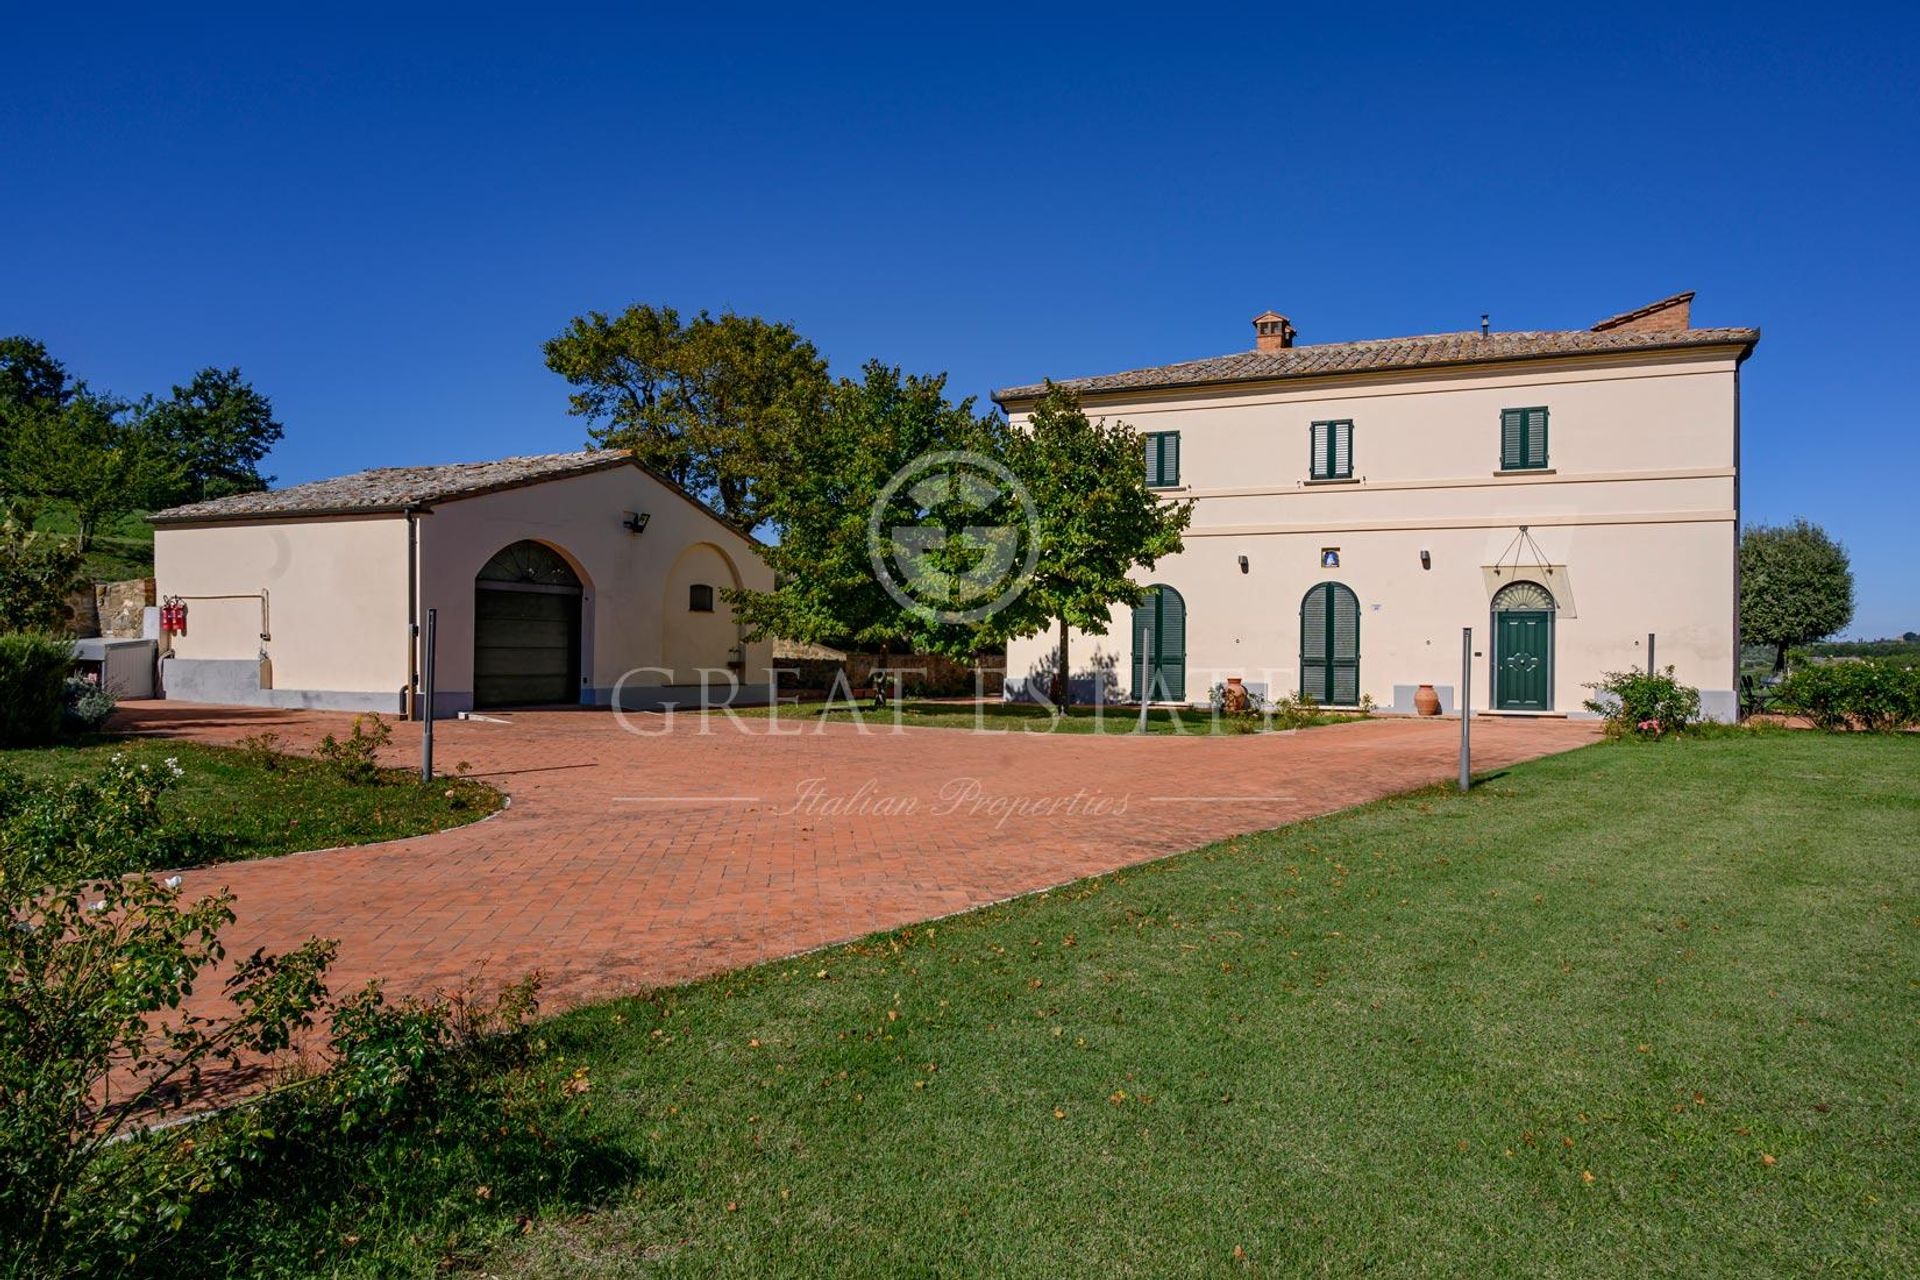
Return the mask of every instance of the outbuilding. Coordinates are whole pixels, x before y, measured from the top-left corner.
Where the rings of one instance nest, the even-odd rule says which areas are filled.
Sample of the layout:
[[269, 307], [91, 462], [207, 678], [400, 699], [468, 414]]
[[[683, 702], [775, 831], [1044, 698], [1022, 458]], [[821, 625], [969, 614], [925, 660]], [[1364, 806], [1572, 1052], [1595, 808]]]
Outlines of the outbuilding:
[[766, 697], [772, 642], [748, 643], [724, 596], [727, 589], [770, 590], [773, 578], [752, 538], [622, 450], [596, 450], [439, 466], [382, 468], [283, 489], [230, 496], [155, 513], [155, 569], [162, 619], [160, 672], [163, 697], [184, 701], [419, 714], [426, 617], [435, 619], [435, 713], [442, 716], [478, 708], [565, 704], [646, 707]]

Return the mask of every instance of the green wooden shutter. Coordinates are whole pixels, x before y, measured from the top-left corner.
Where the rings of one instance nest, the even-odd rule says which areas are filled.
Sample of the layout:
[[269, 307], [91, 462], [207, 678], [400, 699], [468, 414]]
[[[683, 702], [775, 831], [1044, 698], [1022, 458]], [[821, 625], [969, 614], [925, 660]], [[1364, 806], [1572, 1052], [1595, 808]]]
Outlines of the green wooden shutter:
[[1134, 702], [1142, 701], [1144, 696], [1141, 680], [1143, 657], [1150, 627], [1158, 634], [1154, 622], [1157, 592], [1153, 592], [1132, 611], [1132, 658], [1130, 667], [1129, 684]]
[[1149, 487], [1170, 487], [1178, 485], [1180, 465], [1179, 452], [1179, 432], [1158, 432], [1145, 434], [1147, 483]]
[[1545, 468], [1547, 464], [1547, 408], [1529, 408], [1525, 413], [1525, 466], [1529, 468]]
[[1332, 451], [1330, 439], [1332, 424], [1325, 422], [1316, 422], [1311, 425], [1310, 468], [1312, 478], [1322, 479], [1331, 477], [1331, 455]]
[[1331, 424], [1332, 444], [1332, 475], [1336, 478], [1350, 478], [1352, 474], [1352, 429], [1353, 425], [1351, 421], [1339, 421]]
[[1343, 584], [1329, 584], [1331, 669], [1330, 702], [1340, 705], [1350, 705], [1358, 703], [1359, 607], [1356, 595]]
[[1327, 609], [1328, 591], [1326, 583], [1311, 588], [1303, 599], [1301, 611], [1300, 688], [1302, 693], [1322, 702], [1330, 701], [1327, 635], [1328, 623]]
[[1184, 656], [1186, 613], [1183, 598], [1171, 588], [1163, 587], [1155, 592], [1159, 605], [1159, 621], [1155, 643], [1156, 652], [1156, 694], [1161, 698], [1172, 701], [1184, 701], [1186, 697]]
[[[1184, 653], [1186, 612], [1183, 598], [1170, 587], [1154, 586], [1141, 605], [1135, 607], [1132, 614], [1132, 660], [1129, 681], [1134, 701], [1180, 701], [1186, 698]], [[1146, 688], [1142, 688], [1143, 657], [1146, 665]]]
[[1525, 465], [1525, 410], [1508, 409], [1501, 412], [1501, 469], [1506, 470], [1522, 469]]

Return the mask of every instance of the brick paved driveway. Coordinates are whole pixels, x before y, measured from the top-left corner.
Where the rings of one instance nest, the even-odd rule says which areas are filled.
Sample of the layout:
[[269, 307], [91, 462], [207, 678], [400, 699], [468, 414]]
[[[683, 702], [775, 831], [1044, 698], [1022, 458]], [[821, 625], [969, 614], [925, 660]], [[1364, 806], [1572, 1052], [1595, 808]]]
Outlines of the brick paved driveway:
[[[378, 846], [300, 854], [189, 872], [189, 890], [230, 886], [238, 897], [229, 953], [289, 948], [312, 934], [340, 939], [336, 992], [381, 975], [396, 992], [447, 989], [485, 972], [488, 983], [542, 969], [550, 1006], [691, 978], [956, 911], [1449, 778], [1456, 766], [1458, 722], [1379, 719], [1282, 735], [1210, 738], [989, 735], [925, 728], [863, 734], [852, 724], [776, 737], [682, 716], [658, 736], [629, 735], [604, 711], [516, 712], [510, 724], [451, 722], [437, 727], [437, 759], [449, 768], [461, 760], [512, 795], [508, 811], [472, 827]], [[221, 742], [270, 728], [296, 748], [347, 722], [342, 715], [147, 703], [122, 709], [135, 729]], [[1488, 719], [1476, 722], [1476, 768], [1485, 769], [1572, 748], [1596, 736], [1592, 724]], [[395, 763], [416, 762], [417, 726], [401, 726]], [[637, 726], [666, 728], [660, 717], [634, 716]]]

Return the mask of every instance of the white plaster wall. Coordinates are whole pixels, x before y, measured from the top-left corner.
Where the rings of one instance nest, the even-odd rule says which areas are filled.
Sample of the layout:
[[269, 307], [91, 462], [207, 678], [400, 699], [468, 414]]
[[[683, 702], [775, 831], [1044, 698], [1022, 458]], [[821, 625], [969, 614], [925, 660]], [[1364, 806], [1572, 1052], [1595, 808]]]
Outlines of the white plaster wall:
[[[437, 608], [439, 634], [437, 684], [442, 698], [457, 706], [472, 690], [474, 577], [490, 557], [512, 542], [531, 538], [553, 547], [572, 563], [585, 585], [583, 605], [582, 701], [602, 703], [624, 674], [647, 666], [670, 669], [631, 678], [629, 683], [647, 686], [698, 682], [698, 674], [673, 670], [668, 658], [666, 603], [674, 567], [691, 546], [705, 545], [706, 570], [730, 566], [741, 586], [771, 590], [772, 576], [749, 539], [726, 528], [697, 505], [636, 467], [623, 466], [442, 504], [420, 517], [421, 609]], [[772, 662], [771, 642], [747, 646], [747, 671], [764, 671]], [[644, 512], [650, 517], [645, 532], [636, 536], [621, 526], [625, 512]], [[679, 614], [685, 615], [685, 586], [680, 587]], [[685, 647], [675, 653], [675, 662], [694, 655]]]
[[[265, 522], [245, 521], [203, 526], [156, 526], [155, 574], [160, 595], [248, 597], [222, 600], [188, 600], [188, 633], [172, 637], [172, 651], [179, 659], [255, 659], [263, 649], [269, 655], [274, 688], [398, 696], [407, 679], [405, 521], [395, 516]], [[259, 592], [265, 588], [269, 601], [269, 640], [262, 642]]]
[[[1167, 496], [1196, 501], [1184, 552], [1137, 579], [1170, 584], [1187, 600], [1188, 696], [1201, 700], [1210, 684], [1232, 674], [1288, 692], [1298, 687], [1299, 603], [1311, 584], [1335, 578], [1353, 588], [1361, 602], [1361, 689], [1388, 704], [1396, 684], [1458, 684], [1461, 627], [1475, 630], [1474, 706], [1489, 707], [1488, 609], [1492, 591], [1515, 575], [1543, 581], [1563, 604], [1556, 622], [1554, 708], [1575, 713], [1602, 672], [1644, 665], [1646, 633], [1657, 633], [1657, 662], [1710, 693], [1732, 690], [1736, 660], [1736, 363], [1731, 350], [1538, 367], [1316, 380], [1254, 391], [1109, 395], [1087, 400], [1089, 414], [1181, 434], [1181, 487]], [[1501, 409], [1548, 405], [1550, 474], [1498, 475]], [[1310, 422], [1353, 419], [1356, 484], [1308, 485]], [[1107, 637], [1073, 639], [1076, 672], [1103, 654], [1130, 663], [1127, 611], [1121, 611]], [[1008, 675], [1016, 678], [1041, 664], [1056, 642], [1040, 635], [1010, 645]], [[1340, 548], [1340, 569], [1319, 568], [1324, 547]], [[1489, 567], [1516, 562], [1536, 566], [1494, 578]]]

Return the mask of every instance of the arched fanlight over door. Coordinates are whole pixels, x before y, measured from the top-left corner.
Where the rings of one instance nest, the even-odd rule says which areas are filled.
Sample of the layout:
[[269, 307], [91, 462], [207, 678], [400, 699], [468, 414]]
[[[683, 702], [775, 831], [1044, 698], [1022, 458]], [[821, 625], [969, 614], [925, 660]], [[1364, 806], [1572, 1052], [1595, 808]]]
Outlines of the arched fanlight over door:
[[1553, 610], [1557, 607], [1554, 598], [1544, 586], [1531, 581], [1516, 581], [1502, 588], [1493, 599], [1494, 611], [1519, 610]]
[[493, 556], [476, 575], [477, 581], [527, 584], [579, 589], [582, 585], [578, 576], [564, 557], [547, 545], [531, 540], [523, 540], [507, 546]]

